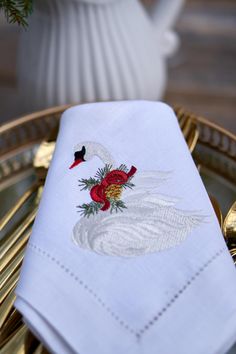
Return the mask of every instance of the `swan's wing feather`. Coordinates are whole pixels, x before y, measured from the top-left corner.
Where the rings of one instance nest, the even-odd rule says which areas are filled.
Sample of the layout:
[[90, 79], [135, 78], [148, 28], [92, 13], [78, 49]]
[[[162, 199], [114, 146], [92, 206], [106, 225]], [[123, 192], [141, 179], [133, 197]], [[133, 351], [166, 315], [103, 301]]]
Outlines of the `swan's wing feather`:
[[76, 225], [74, 229], [74, 241], [81, 247], [92, 250], [98, 253], [108, 255], [129, 257], [162, 250], [175, 246], [182, 242], [193, 229], [203, 222], [204, 217], [198, 213], [181, 211], [172, 206], [160, 205], [157, 198], [156, 203], [152, 200], [143, 200], [143, 203], [137, 202], [129, 205], [128, 209], [121, 213], [112, 214], [108, 211], [99, 213], [91, 218], [82, 218]]
[[147, 172], [136, 173], [132, 179], [135, 186], [133, 189], [128, 189], [122, 191], [122, 198], [127, 208], [123, 212], [113, 213], [111, 214], [109, 210], [105, 212], [101, 211], [97, 214], [88, 218], [83, 218], [75, 225], [73, 239], [76, 244], [83, 248], [91, 250], [100, 254], [104, 254], [112, 256], [122, 256], [126, 257], [135, 256], [158, 251], [172, 247], [182, 242], [193, 229], [203, 222], [204, 216], [196, 212], [187, 212], [177, 209], [175, 206], [177, 199], [164, 196], [156, 192], [161, 182], [166, 181], [170, 173], [166, 172], [147, 171]]
[[131, 205], [136, 204], [138, 199], [142, 204], [142, 205], [147, 207], [149, 204], [149, 207], [157, 205], [174, 206], [179, 200], [180, 199], [174, 197], [170, 197], [157, 193], [152, 193], [145, 191], [132, 191], [132, 193], [127, 193], [126, 195], [122, 196], [123, 201], [127, 204]]
[[136, 172], [132, 179], [132, 183], [134, 183], [135, 187], [135, 189], [145, 191], [151, 190], [155, 190], [162, 183], [168, 179], [170, 175], [170, 172], [152, 171], [145, 171], [143, 172]]
[[140, 173], [135, 174], [131, 182], [136, 186], [132, 189], [127, 188], [123, 190], [122, 194], [122, 198], [125, 203], [137, 202], [137, 200], [145, 200], [145, 198], [156, 200], [158, 204], [167, 205], [171, 206], [176, 204], [179, 199], [174, 197], [168, 197], [161, 194], [157, 192], [158, 188], [161, 183], [165, 181], [169, 178], [170, 172], [149, 171], [145, 171]]

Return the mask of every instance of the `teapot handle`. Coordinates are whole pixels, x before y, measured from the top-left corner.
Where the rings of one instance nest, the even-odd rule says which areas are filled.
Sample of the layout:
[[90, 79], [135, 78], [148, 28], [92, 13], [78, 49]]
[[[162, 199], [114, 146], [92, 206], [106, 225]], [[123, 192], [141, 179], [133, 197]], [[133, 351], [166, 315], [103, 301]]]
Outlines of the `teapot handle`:
[[184, 3], [184, 0], [154, 0], [154, 4], [152, 6], [149, 10], [150, 17], [154, 25], [155, 31], [158, 38], [160, 44], [160, 48], [164, 56], [170, 56], [175, 52], [179, 45], [179, 38], [177, 34], [172, 30], [172, 28], [179, 14]]
[[156, 25], [157, 29], [158, 32], [162, 32], [166, 30], [170, 30], [171, 28], [174, 24], [181, 10], [184, 3], [184, 0], [155, 0], [154, 3], [153, 8], [152, 6], [151, 16], [155, 25]]

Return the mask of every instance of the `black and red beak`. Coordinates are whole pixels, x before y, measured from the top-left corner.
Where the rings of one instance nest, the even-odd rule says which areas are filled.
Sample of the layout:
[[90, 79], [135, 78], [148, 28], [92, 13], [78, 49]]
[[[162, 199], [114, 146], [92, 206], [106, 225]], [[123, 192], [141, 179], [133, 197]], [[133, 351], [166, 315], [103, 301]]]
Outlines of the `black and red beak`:
[[85, 161], [84, 157], [86, 152], [85, 146], [84, 145], [80, 151], [76, 151], [74, 154], [74, 161], [70, 167], [70, 169], [71, 169], [80, 164], [80, 163]]

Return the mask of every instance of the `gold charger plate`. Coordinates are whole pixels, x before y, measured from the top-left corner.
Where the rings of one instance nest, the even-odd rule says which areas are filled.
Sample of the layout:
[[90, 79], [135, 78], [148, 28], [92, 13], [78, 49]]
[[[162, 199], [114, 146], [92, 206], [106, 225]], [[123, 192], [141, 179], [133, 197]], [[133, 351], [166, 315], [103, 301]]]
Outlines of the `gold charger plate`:
[[[8, 123], [0, 127], [0, 219], [15, 203], [18, 199], [32, 184], [36, 179], [36, 175], [32, 163], [39, 144], [43, 141], [50, 131], [58, 127], [61, 114], [69, 106], [61, 106], [34, 113]], [[236, 136], [217, 125], [204, 118], [190, 114], [180, 107], [175, 109], [178, 119], [187, 118], [191, 118], [196, 122], [199, 133], [198, 141], [193, 153], [193, 157], [200, 170], [200, 173], [208, 193], [216, 197], [219, 203], [224, 216], [225, 216], [231, 205], [236, 199]], [[45, 349], [40, 344], [29, 332], [23, 325], [20, 317], [18, 317], [17, 324], [13, 322], [7, 337], [0, 336], [0, 348], [2, 347], [3, 353], [7, 353], [15, 342], [15, 353], [45, 353]], [[27, 215], [32, 207], [35, 197], [31, 197], [20, 210], [14, 218], [4, 229], [0, 236], [0, 247], [2, 238], [20, 224], [22, 219]], [[10, 316], [13, 316], [13, 308]]]

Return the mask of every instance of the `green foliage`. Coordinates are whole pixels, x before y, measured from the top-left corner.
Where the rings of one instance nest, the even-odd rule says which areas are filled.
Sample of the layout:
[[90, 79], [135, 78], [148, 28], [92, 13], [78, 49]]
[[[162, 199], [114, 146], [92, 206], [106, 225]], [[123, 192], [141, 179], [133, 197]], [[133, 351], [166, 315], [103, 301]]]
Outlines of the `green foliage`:
[[128, 169], [126, 165], [125, 164], [121, 164], [117, 169], [126, 172], [124, 173], [128, 173], [129, 170]]
[[102, 181], [103, 177], [104, 179], [108, 172], [110, 172], [112, 169], [112, 165], [106, 164], [104, 168], [99, 168], [95, 176], [95, 177], [98, 181], [98, 182]]
[[33, 0], [0, 0], [0, 11], [3, 11], [8, 22], [11, 23], [16, 23], [24, 27], [27, 27], [27, 20], [28, 16], [32, 13], [33, 5]]
[[89, 192], [92, 188], [94, 186], [100, 182], [97, 179], [89, 177], [91, 178], [87, 179], [83, 179], [79, 180], [79, 185], [81, 188], [82, 186], [81, 191], [84, 190], [89, 190]]
[[130, 177], [128, 181], [122, 185], [125, 189], [128, 188], [132, 189], [135, 185], [134, 184], [130, 182], [133, 177], [134, 176]]
[[87, 217], [91, 216], [92, 215], [97, 214], [100, 209], [103, 206], [99, 203], [97, 203], [93, 201], [93, 202], [87, 204], [85, 203], [80, 206], [78, 206], [79, 210], [79, 212], [82, 216]]
[[123, 209], [127, 209], [126, 205], [125, 204], [122, 200], [111, 200], [111, 205], [110, 210], [111, 214], [114, 210], [116, 212], [120, 211], [123, 211]]
[[[77, 206], [78, 209], [80, 214], [85, 217], [90, 217], [88, 216], [94, 215], [98, 213], [102, 206], [102, 204], [92, 201], [92, 202], [85, 204], [87, 203], [83, 203], [81, 206]], [[111, 200], [110, 202], [111, 204], [110, 209], [110, 213], [114, 212], [123, 211], [123, 209], [127, 209], [126, 205], [125, 204], [122, 200]]]

